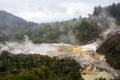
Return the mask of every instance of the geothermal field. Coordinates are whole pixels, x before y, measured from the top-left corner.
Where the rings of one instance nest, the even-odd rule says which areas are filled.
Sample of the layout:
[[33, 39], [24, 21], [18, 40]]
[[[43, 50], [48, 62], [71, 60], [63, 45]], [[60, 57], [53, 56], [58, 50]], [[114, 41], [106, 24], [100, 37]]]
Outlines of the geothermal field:
[[113, 76], [118, 76], [117, 70], [113, 69], [106, 61], [106, 60], [105, 56], [100, 54], [96, 53], [96, 49], [99, 43], [99, 41], [97, 41], [93, 43], [86, 45], [78, 46], [80, 45], [75, 45], [60, 43], [54, 43], [54, 44], [52, 43], [48, 44], [50, 43], [35, 44], [30, 40], [26, 37], [26, 40], [25, 41], [20, 43], [21, 42], [6, 42], [3, 44], [2, 42], [0, 45], [0, 51], [4, 51], [5, 50], [15, 54], [34, 54], [47, 55], [51, 57], [56, 57], [60, 59], [62, 58], [71, 57], [82, 66], [83, 70], [82, 73], [82, 77], [86, 80], [91, 80], [102, 77], [107, 79], [111, 79], [115, 77]]

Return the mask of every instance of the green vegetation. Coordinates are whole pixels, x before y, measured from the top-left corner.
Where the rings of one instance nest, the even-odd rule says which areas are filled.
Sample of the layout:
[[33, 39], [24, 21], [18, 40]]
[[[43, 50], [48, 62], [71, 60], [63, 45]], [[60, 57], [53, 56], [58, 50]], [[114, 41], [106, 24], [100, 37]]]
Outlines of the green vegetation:
[[12, 14], [2, 10], [0, 10], [0, 42], [6, 41], [10, 40], [11, 36], [9, 35], [11, 35], [24, 32], [30, 30], [31, 30], [38, 27], [38, 24], [36, 23], [31, 22], [27, 22], [27, 21], [23, 19], [13, 15]]
[[30, 39], [31, 40], [35, 43], [58, 43], [62, 42], [66, 43], [79, 44], [85, 43], [96, 39], [99, 35], [101, 33], [101, 29], [98, 25], [98, 21], [90, 17], [89, 18], [85, 18], [81, 20], [77, 19], [79, 20], [75, 20], [66, 22], [57, 22], [53, 24], [38, 28], [24, 33], [20, 33], [13, 35], [12, 34], [13, 39], [19, 41], [17, 40], [22, 40], [24, 39], [24, 35], [28, 35]]
[[4, 41], [8, 40], [8, 36], [5, 34], [1, 32], [0, 33], [0, 42], [4, 42]]
[[0, 10], [0, 32], [2, 32], [6, 34], [7, 35], [14, 33], [27, 31], [32, 29], [38, 27], [38, 24], [32, 22], [28, 22], [25, 20], [14, 15], [12, 15], [12, 14], [2, 10]]
[[117, 4], [113, 3], [113, 4], [106, 7], [102, 7], [100, 6], [94, 8], [94, 9], [93, 15], [95, 16], [99, 16], [102, 12], [106, 11], [107, 15], [108, 15], [115, 18], [116, 20], [116, 22], [119, 26], [120, 24], [120, 3]]
[[119, 39], [120, 41], [120, 35], [116, 35], [114, 36], [113, 36], [107, 39], [97, 50], [98, 53], [106, 55], [107, 62], [113, 67], [116, 69], [119, 69], [120, 71], [120, 44]]
[[60, 33], [61, 34], [58, 28], [57, 27], [53, 27], [50, 25], [48, 25], [48, 26], [37, 29], [27, 32], [26, 35], [28, 35], [30, 39], [31, 40], [35, 43], [43, 43], [41, 42], [49, 43], [47, 42], [51, 43], [58, 42], [59, 38]]
[[98, 23], [97, 20], [94, 19], [90, 17], [88, 18], [84, 18], [79, 26], [77, 27], [75, 32], [77, 37], [80, 43], [81, 42], [88, 42], [93, 40], [97, 38], [98, 38], [98, 37], [101, 32], [101, 30], [99, 26], [98, 27]]
[[[107, 39], [106, 37], [107, 40], [104, 41], [97, 50], [98, 53], [103, 54], [106, 56], [107, 61], [110, 65], [116, 69], [120, 70], [120, 44], [119, 39], [120, 41], [120, 36], [119, 31], [116, 31], [116, 33], [109, 33], [114, 35], [113, 36], [109, 35], [112, 36]], [[108, 18], [109, 16], [114, 18], [116, 21], [116, 23], [118, 26], [119, 29], [120, 21], [120, 3], [117, 4], [113, 3], [113, 4], [106, 7], [100, 7], [102, 6], [95, 7], [94, 12], [94, 16], [96, 16], [96, 17], [100, 15], [103, 11], [106, 11]], [[116, 26], [111, 25], [109, 26], [113, 26], [113, 28]], [[116, 79], [116, 80], [120, 80], [120, 79]], [[104, 20], [103, 20], [104, 22], [106, 21]]]
[[100, 77], [102, 78], [96, 79], [97, 80], [105, 80], [107, 79]]
[[[20, 41], [24, 40], [24, 35], [28, 35], [31, 40], [35, 43], [57, 43], [61, 42], [66, 43], [78, 44], [82, 44], [90, 42], [95, 40], [99, 35], [102, 31], [109, 27], [109, 24], [106, 19], [98, 18], [98, 17], [102, 12], [106, 11], [107, 15], [108, 15], [115, 18], [118, 25], [120, 25], [120, 3], [117, 4], [113, 3], [113, 4], [106, 7], [103, 7], [99, 6], [94, 8], [94, 10], [93, 15], [89, 15], [89, 17], [87, 18], [77, 18], [79, 19], [74, 18], [71, 20], [59, 22], [52, 23], [40, 24], [38, 29], [38, 24], [32, 22], [28, 22], [22, 19], [4, 11], [0, 11], [0, 41], [11, 41], [9, 40], [16, 41]], [[11, 18], [12, 20], [9, 19]]]
[[82, 80], [81, 76], [80, 75], [80, 71], [81, 67], [76, 61], [71, 58], [59, 59], [55, 58], [51, 58], [47, 56], [43, 56], [38, 54], [12, 54], [6, 51], [3, 51], [0, 56], [0, 80]]
[[[103, 7], [99, 6], [94, 8], [94, 10], [93, 15], [89, 15], [89, 17], [87, 18], [83, 18], [70, 20], [66, 21], [52, 23], [42, 24], [44, 25], [38, 27], [38, 24], [32, 22], [28, 22], [22, 19], [4, 11], [0, 11], [0, 42], [10, 41], [23, 41], [24, 39], [24, 35], [28, 35], [29, 38], [35, 43], [64, 43], [81, 44], [85, 44], [96, 40], [99, 36], [99, 34], [110, 26], [108, 20], [103, 17], [105, 16], [99, 16], [102, 12], [106, 11], [107, 17], [112, 17], [116, 19], [116, 24], [120, 26], [120, 3], [117, 4], [113, 3], [113, 4], [106, 7]], [[78, 80], [82, 79], [80, 73], [81, 66], [72, 59], [71, 58], [59, 59], [55, 58], [51, 58], [47, 56], [43, 56], [38, 54], [12, 54], [8, 52], [4, 51], [0, 54], [0, 80]], [[101, 44], [97, 50], [97, 52], [106, 56], [107, 61], [110, 65], [116, 69], [120, 70], [120, 44], [119, 39], [120, 41], [120, 35], [118, 34], [111, 37], [106, 40]], [[101, 79], [96, 79], [99, 80], [106, 80], [103, 78], [99, 78]], [[120, 79], [116, 79], [116, 80], [120, 80]]]
[[20, 18], [9, 13], [4, 11], [0, 11], [0, 42], [9, 41], [23, 41], [24, 39], [24, 35], [28, 35], [30, 39], [31, 40], [35, 43], [66, 43], [79, 44], [88, 42], [95, 39], [99, 34], [101, 31], [99, 26], [98, 25], [98, 21], [92, 18], [93, 17], [85, 18], [77, 18], [79, 19], [74, 18], [71, 20], [59, 22], [51, 23], [41, 24], [38, 28], [38, 24], [32, 22], [28, 22]]

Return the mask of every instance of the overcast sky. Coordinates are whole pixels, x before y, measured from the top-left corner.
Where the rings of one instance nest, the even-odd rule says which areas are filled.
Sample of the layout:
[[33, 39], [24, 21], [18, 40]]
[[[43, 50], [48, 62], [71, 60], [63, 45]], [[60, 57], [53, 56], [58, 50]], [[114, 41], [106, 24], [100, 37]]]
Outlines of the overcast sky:
[[116, 3], [120, 2], [120, 0], [0, 0], [0, 9], [3, 10], [7, 11], [13, 14], [29, 21], [38, 22], [38, 23], [49, 22], [59, 21], [66, 20], [70, 19], [75, 17], [76, 18], [80, 16], [85, 17], [89, 15], [87, 14], [91, 14], [93, 11], [94, 6], [98, 6], [99, 5], [104, 6], [114, 3], [112, 2]]

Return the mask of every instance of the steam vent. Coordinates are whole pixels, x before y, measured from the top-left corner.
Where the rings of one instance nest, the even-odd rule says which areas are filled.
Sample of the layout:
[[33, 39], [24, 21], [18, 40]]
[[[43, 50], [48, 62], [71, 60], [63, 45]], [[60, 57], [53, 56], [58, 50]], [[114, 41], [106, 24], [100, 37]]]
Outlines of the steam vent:
[[0, 0], [0, 80], [120, 80], [120, 0]]
[[51, 57], [54, 57], [55, 56], [60, 59], [62, 58], [71, 57], [82, 66], [83, 70], [81, 74], [82, 74], [82, 77], [86, 80], [94, 80], [94, 79], [102, 77], [108, 79], [108, 80], [113, 78], [118, 75], [114, 69], [106, 62], [105, 56], [100, 54], [96, 53], [96, 50], [95, 45], [97, 45], [97, 42], [94, 42], [94, 43], [82, 46], [66, 44], [61, 43], [59, 44], [37, 44], [37, 45], [32, 43], [29, 39], [28, 41], [26, 41], [20, 44], [16, 42], [6, 42], [5, 44], [1, 44], [1, 51], [4, 50], [6, 50], [12, 53], [18, 54], [21, 53], [25, 54], [28, 53], [28, 54], [33, 53], [34, 55], [34, 53], [43, 55], [47, 55]]

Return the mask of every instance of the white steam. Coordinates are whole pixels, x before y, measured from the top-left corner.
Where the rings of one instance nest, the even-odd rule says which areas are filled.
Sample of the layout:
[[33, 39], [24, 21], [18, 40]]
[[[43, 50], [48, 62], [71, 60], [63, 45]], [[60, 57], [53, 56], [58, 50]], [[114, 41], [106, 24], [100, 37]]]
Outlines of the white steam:
[[[110, 17], [104, 13], [101, 13], [101, 14], [98, 18], [106, 21], [109, 27], [104, 30], [102, 34], [100, 36], [104, 38], [102, 39], [103, 40], [99, 39], [98, 39], [94, 42], [93, 43], [81, 46], [76, 46], [68, 44], [60, 44], [62, 43], [56, 44], [51, 44], [45, 43], [39, 44], [35, 44], [30, 40], [29, 39], [26, 35], [25, 37], [25, 41], [23, 42], [5, 42], [5, 44], [1, 43], [0, 44], [0, 51], [6, 50], [12, 53], [17, 54], [21, 53], [26, 54], [38, 54], [52, 56], [57, 56], [62, 58], [67, 57], [71, 57], [81, 64], [83, 68], [90, 67], [90, 70], [93, 71], [96, 69], [97, 72], [98, 70], [102, 69], [106, 71], [115, 76], [116, 76], [120, 75], [115, 71], [117, 70], [115, 70], [109, 66], [109, 65], [106, 61], [105, 56], [103, 55], [98, 54], [95, 52], [97, 48], [101, 43], [102, 42], [107, 38], [108, 34], [116, 34], [117, 31], [120, 35], [120, 28], [119, 31], [115, 23], [115, 19], [111, 17]], [[75, 37], [72, 31], [68, 31], [70, 32], [66, 35], [61, 36], [61, 39], [67, 38], [68, 40], [72, 40], [71, 42], [73, 41], [74, 42], [76, 41]], [[60, 49], [64, 51], [59, 51], [59, 48], [62, 47], [62, 48]], [[64, 30], [64, 26], [63, 28], [60, 28], [60, 30]], [[74, 54], [71, 54], [73, 49], [73, 51]], [[72, 49], [72, 50], [69, 50], [69, 48]], [[68, 48], [68, 52], [66, 52], [67, 50]]]
[[101, 25], [102, 28], [104, 28], [102, 33], [99, 35], [104, 38], [102, 39], [107, 39], [108, 37], [109, 32], [110, 33], [113, 34], [111, 32], [118, 28], [118, 26], [116, 24], [116, 19], [109, 15], [109, 12], [108, 14], [106, 10], [103, 10], [99, 16], [96, 18], [99, 19], [102, 21], [103, 21]]
[[43, 44], [45, 43], [41, 44], [33, 44], [33, 42], [29, 40], [27, 36], [25, 36], [25, 41], [20, 43], [18, 42], [7, 42], [3, 45], [2, 43], [1, 47], [1, 51], [4, 50], [6, 50], [12, 53], [16, 54], [20, 53], [27, 54], [31, 54], [29, 53], [34, 54], [37, 53], [35, 54], [47, 55], [45, 54], [49, 51], [53, 51], [56, 50], [55, 47], [49, 44]]
[[96, 51], [97, 48], [101, 41], [100, 41], [98, 38], [95, 42], [88, 44], [82, 46], [83, 48]]

